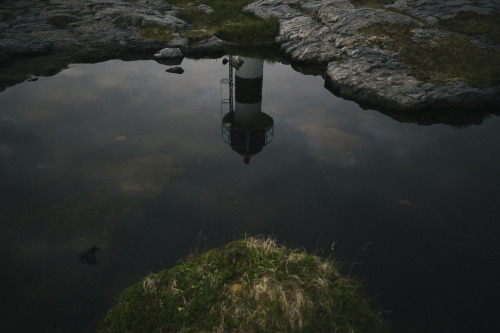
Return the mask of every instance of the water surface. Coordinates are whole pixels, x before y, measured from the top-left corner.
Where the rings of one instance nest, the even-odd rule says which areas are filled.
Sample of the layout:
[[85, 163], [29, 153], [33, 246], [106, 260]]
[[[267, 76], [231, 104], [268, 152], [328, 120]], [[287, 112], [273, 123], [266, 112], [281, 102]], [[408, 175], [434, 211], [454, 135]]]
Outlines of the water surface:
[[[338, 98], [323, 87], [323, 78], [300, 74], [287, 65], [269, 60], [264, 63], [261, 111], [273, 119], [273, 139], [245, 165], [243, 158], [224, 141], [221, 123], [229, 105], [220, 102], [226, 97], [228, 68], [220, 59], [182, 60], [183, 75], [164, 72], [167, 67], [154, 61], [111, 61], [95, 64], [76, 64], [54, 76], [14, 86], [0, 94], [0, 224], [1, 292], [4, 308], [0, 317], [6, 331], [93, 331], [120, 292], [145, 274], [172, 266], [191, 251], [218, 246], [241, 235], [271, 235], [280, 242], [329, 255], [331, 250], [346, 263], [345, 271], [365, 281], [368, 293], [402, 332], [491, 332], [498, 326], [500, 235], [499, 217], [500, 119], [493, 115], [478, 125], [455, 127], [444, 125], [421, 126], [413, 123], [401, 123], [375, 110], [362, 110], [356, 103]], [[78, 262], [78, 253], [97, 245], [96, 265]]]

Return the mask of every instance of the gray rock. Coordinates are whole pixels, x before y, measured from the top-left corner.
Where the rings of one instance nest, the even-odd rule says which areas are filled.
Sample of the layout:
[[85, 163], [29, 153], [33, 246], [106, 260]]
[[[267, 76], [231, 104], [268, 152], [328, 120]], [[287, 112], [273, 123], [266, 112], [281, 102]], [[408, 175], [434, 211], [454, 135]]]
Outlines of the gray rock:
[[200, 3], [198, 5], [197, 3], [197, 8], [207, 14], [210, 14], [214, 12], [214, 9], [211, 7], [207, 5]]
[[363, 45], [353, 50], [348, 50], [348, 57], [343, 61], [329, 63], [327, 70], [327, 84], [337, 93], [357, 101], [391, 110], [416, 110], [432, 108], [473, 108], [485, 104], [490, 101], [494, 93], [494, 89], [480, 89], [474, 88], [463, 82], [452, 82], [440, 85], [435, 85], [431, 83], [424, 83], [409, 75], [411, 69], [406, 65], [396, 60], [392, 52]]
[[[481, 13], [488, 13], [499, 9], [500, 1], [474, 0], [445, 0], [441, 1], [421, 0], [401, 0], [388, 7], [409, 13], [416, 18], [399, 13], [368, 8], [355, 8], [349, 0], [299, 0], [301, 11], [289, 8], [288, 3], [298, 3], [292, 0], [259, 0], [244, 8], [261, 17], [276, 15], [280, 21], [280, 30], [276, 41], [285, 55], [292, 60], [297, 62], [327, 65], [326, 77], [327, 85], [338, 94], [366, 104], [392, 110], [415, 110], [445, 107], [473, 108], [492, 102], [500, 92], [500, 87], [493, 89], [480, 89], [474, 88], [463, 82], [454, 82], [438, 85], [422, 82], [411, 76], [409, 67], [398, 61], [396, 52], [368, 46], [369, 37], [358, 32], [363, 28], [374, 23], [384, 22], [402, 25], [410, 24], [423, 26], [425, 21], [434, 23], [439, 19], [452, 17], [459, 11], [469, 10]], [[422, 29], [415, 30], [414, 40], [429, 39], [451, 33], [437, 29]], [[484, 47], [495, 48], [477, 37], [473, 42]]]
[[461, 11], [470, 11], [482, 14], [488, 14], [494, 11], [500, 11], [500, 1], [494, 0], [441, 0], [437, 1], [429, 0], [397, 0], [394, 4], [385, 6], [388, 8], [392, 8], [404, 11], [415, 17], [425, 20], [429, 23], [434, 23], [436, 19], [446, 19], [454, 16]]
[[187, 47], [186, 52], [192, 54], [219, 54], [224, 52], [226, 45], [223, 41], [218, 38], [214, 36], [208, 39], [202, 40], [192, 44]]
[[188, 39], [186, 38], [178, 37], [167, 43], [168, 47], [178, 48], [182, 51], [188, 53], [185, 51], [189, 51], [190, 43]]
[[53, 47], [53, 43], [49, 42], [39, 41], [25, 41], [14, 39], [4, 39], [0, 41], [0, 50], [7, 55], [15, 57], [36, 56], [45, 55], [49, 53]]
[[177, 58], [181, 58], [184, 56], [180, 49], [178, 48], [164, 48], [156, 53], [154, 56], [155, 59], [166, 59]]

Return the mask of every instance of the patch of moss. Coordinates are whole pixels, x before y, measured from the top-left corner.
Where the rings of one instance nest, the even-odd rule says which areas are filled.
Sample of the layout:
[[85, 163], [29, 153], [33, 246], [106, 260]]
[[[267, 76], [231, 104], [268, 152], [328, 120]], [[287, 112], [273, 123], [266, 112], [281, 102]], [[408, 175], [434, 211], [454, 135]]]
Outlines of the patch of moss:
[[167, 29], [159, 26], [147, 26], [149, 27], [142, 28], [140, 31], [141, 36], [144, 38], [167, 42], [173, 40], [176, 36], [172, 35], [173, 31], [171, 29]]
[[216, 35], [222, 39], [231, 41], [244, 43], [251, 42], [273, 41], [279, 31], [279, 20], [274, 15], [264, 20], [252, 21], [244, 23], [227, 25], [216, 30]]
[[291, 332], [381, 332], [386, 330], [378, 314], [371, 309], [366, 298], [362, 297], [359, 284], [352, 279], [341, 276], [336, 262], [277, 245], [272, 239], [246, 238], [207, 252], [199, 256], [193, 256], [187, 261], [171, 269], [149, 275], [123, 292], [100, 326], [100, 332]]
[[487, 87], [493, 87], [500, 84], [500, 52], [484, 49], [474, 45], [465, 35], [451, 35], [436, 37], [429, 41], [416, 41], [412, 39], [413, 31], [418, 26], [414, 25], [401, 26], [396, 24], [377, 23], [359, 30], [369, 38], [369, 42], [391, 50], [397, 51], [399, 60], [411, 66], [411, 74], [420, 80], [428, 82], [439, 83], [454, 81], [464, 81], [476, 87], [482, 88]]
[[213, 36], [213, 34], [205, 30], [189, 30], [182, 35], [182, 37], [186, 38], [191, 42], [195, 42], [209, 38]]
[[439, 25], [442, 29], [473, 36], [478, 36], [485, 35], [494, 43], [500, 45], [500, 12], [494, 12], [487, 15], [483, 15], [472, 12], [459, 12], [452, 18], [440, 21]]
[[231, 1], [225, 0], [204, 0], [203, 3], [213, 8], [215, 12], [207, 13], [197, 7], [197, 5], [189, 0], [169, 0], [168, 2], [184, 9], [177, 13], [177, 17], [193, 25], [198, 29], [203, 29], [223, 39], [236, 42], [273, 41], [278, 32], [279, 22], [276, 18], [262, 19], [251, 13], [243, 10], [244, 7], [252, 2], [252, 0], [235, 0]]

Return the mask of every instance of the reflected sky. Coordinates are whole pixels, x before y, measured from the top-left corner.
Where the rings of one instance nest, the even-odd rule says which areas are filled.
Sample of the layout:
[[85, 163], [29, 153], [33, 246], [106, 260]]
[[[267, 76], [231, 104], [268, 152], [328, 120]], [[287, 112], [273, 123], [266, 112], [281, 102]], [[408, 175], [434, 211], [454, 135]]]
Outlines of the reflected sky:
[[[500, 120], [494, 115], [479, 125], [460, 129], [443, 125], [422, 126], [398, 122], [376, 111], [360, 109], [356, 103], [337, 98], [324, 88], [322, 77], [302, 75], [283, 63], [265, 60], [261, 111], [274, 119], [274, 138], [248, 164], [222, 140], [221, 125], [224, 109], [221, 99], [228, 70], [221, 59], [205, 60], [183, 59], [183, 75], [164, 72], [169, 67], [153, 61], [109, 61], [97, 64], [76, 64], [52, 77], [44, 77], [9, 88], [0, 94], [0, 223], [1, 295], [10, 309], [1, 315], [8, 330], [92, 331], [122, 289], [149, 272], [169, 267], [196, 248], [212, 247], [246, 234], [270, 234], [282, 242], [329, 254], [332, 242], [336, 242], [334, 253], [346, 261], [346, 270], [365, 280], [370, 293], [404, 332], [412, 328], [432, 332], [477, 329], [488, 331], [498, 323], [498, 260], [500, 253], [499, 212]], [[79, 252], [97, 245], [97, 265], [86, 265], [77, 261]]]

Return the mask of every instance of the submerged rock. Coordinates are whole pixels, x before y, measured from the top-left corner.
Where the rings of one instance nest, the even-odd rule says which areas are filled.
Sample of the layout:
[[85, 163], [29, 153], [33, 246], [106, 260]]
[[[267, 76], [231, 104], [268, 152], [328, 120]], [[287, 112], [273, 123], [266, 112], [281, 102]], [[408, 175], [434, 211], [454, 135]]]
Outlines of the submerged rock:
[[78, 256], [78, 261], [82, 263], [90, 264], [94, 264], [95, 265], [97, 263], [95, 253], [98, 249], [96, 246], [93, 246], [93, 247], [87, 250], [82, 251]]

